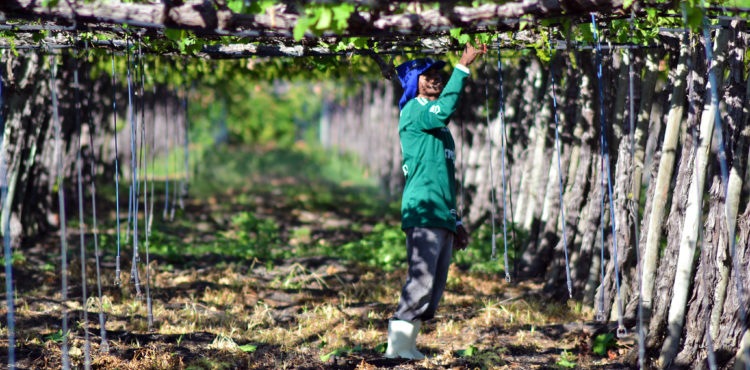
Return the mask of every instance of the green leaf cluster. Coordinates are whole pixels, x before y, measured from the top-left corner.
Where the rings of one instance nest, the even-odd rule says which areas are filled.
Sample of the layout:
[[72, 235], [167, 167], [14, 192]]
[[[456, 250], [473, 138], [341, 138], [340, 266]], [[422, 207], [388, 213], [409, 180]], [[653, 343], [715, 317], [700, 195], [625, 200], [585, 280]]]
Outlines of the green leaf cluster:
[[576, 356], [566, 350], [563, 350], [558, 361], [557, 360], [556, 365], [560, 368], [569, 369], [576, 368], [577, 366], [576, 360]]
[[279, 81], [273, 83], [256, 81], [252, 82], [241, 79], [231, 82], [227, 82], [221, 89], [217, 86], [208, 86], [197, 88], [195, 96], [197, 103], [191, 111], [191, 119], [206, 131], [215, 133], [217, 129], [224, 128], [228, 135], [227, 139], [230, 143], [255, 145], [272, 143], [281, 147], [289, 147], [296, 141], [298, 128], [309, 126], [318, 121], [321, 105], [321, 95], [309, 92], [316, 85], [305, 83], [295, 83]]
[[19, 55], [18, 51], [16, 47], [16, 36], [14, 32], [10, 31], [0, 31], [0, 39], [1, 39], [5, 41], [9, 44], [12, 54], [16, 57]]
[[616, 348], [617, 344], [617, 341], [612, 333], [604, 333], [596, 336], [593, 341], [592, 352], [600, 356], [606, 356], [609, 349]]
[[362, 352], [363, 350], [362, 345], [358, 345], [353, 347], [346, 347], [338, 348], [330, 352], [324, 354], [320, 356], [320, 361], [326, 362], [332, 357], [341, 356], [345, 356], [354, 353]]
[[463, 45], [469, 43], [473, 45], [483, 44], [487, 44], [491, 43], [494, 35], [488, 32], [476, 33], [469, 34], [464, 32], [463, 28], [457, 27], [449, 30], [449, 34], [451, 38], [456, 40], [458, 44]]
[[335, 255], [350, 260], [359, 261], [371, 266], [379, 267], [386, 271], [392, 271], [398, 268], [403, 268], [406, 263], [406, 259], [405, 236], [399, 225], [394, 225], [383, 223], [376, 224], [370, 233], [358, 241], [350, 242], [334, 249], [325, 251], [327, 255]]
[[235, 243], [239, 248], [244, 249], [247, 257], [253, 257], [261, 259], [271, 259], [273, 255], [274, 250], [278, 248], [280, 241], [280, 227], [274, 220], [266, 218], [260, 218], [250, 212], [241, 212], [232, 217], [231, 222], [232, 227], [230, 232], [225, 232], [222, 236], [226, 243]]
[[348, 27], [348, 21], [351, 15], [355, 10], [355, 5], [348, 3], [340, 3], [336, 4], [326, 3], [321, 4], [310, 4], [305, 7], [304, 14], [299, 17], [293, 31], [293, 38], [298, 41], [302, 39], [308, 31], [317, 36], [321, 35], [327, 31], [340, 35], [344, 34]]
[[471, 357], [475, 355], [478, 351], [478, 348], [473, 345], [469, 345], [469, 347], [465, 349], [459, 350], [457, 351], [457, 355], [460, 357]]
[[163, 31], [166, 38], [174, 43], [176, 49], [180, 51], [183, 54], [193, 55], [202, 50], [205, 43], [202, 39], [196, 37], [194, 33], [183, 29], [174, 29], [168, 28]]

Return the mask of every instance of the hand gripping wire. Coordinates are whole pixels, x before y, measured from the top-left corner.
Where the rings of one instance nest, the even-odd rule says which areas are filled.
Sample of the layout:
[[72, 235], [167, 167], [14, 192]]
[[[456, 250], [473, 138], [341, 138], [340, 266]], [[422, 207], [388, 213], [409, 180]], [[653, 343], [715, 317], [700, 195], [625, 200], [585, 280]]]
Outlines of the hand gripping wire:
[[[613, 248], [614, 276], [617, 294], [618, 323], [617, 336], [621, 337], [626, 334], [626, 330], [622, 320], [622, 302], [620, 290], [619, 271], [618, 263], [617, 230], [616, 221], [614, 213], [611, 170], [610, 166], [608, 142], [606, 138], [606, 133], [602, 70], [602, 54], [600, 41], [596, 24], [595, 14], [591, 12], [591, 20], [594, 39], [596, 43], [596, 56], [598, 87], [600, 114], [600, 139], [602, 159], [602, 170], [606, 170], [607, 175], [606, 179], [610, 213], [610, 220], [612, 231]], [[604, 272], [604, 264], [603, 253], [604, 243], [602, 243], [602, 257], [601, 263], [602, 275], [602, 290], [600, 295], [602, 304], [599, 308], [598, 318], [603, 320]], [[602, 216], [601, 220], [603, 226], [604, 212], [604, 190], [602, 193]], [[604, 241], [604, 233], [602, 230], [602, 242]], [[604, 184], [604, 176], [602, 176], [602, 184]]]
[[[563, 178], [561, 160], [561, 145], [559, 135], [559, 122], [556, 97], [556, 86], [554, 76], [554, 72], [552, 69], [553, 63], [551, 59], [550, 66], [551, 86], [552, 90], [551, 93], [553, 101], [553, 112], [555, 123], [555, 143], [557, 154], [557, 160], [559, 180], [559, 191], [562, 232], [562, 238], [565, 262], [566, 280], [569, 298], [572, 298], [572, 284], [570, 272], [566, 230], [565, 226], [566, 222], [565, 211]], [[552, 43], [550, 39], [550, 55], [552, 55]], [[552, 33], [550, 29], [550, 37]]]

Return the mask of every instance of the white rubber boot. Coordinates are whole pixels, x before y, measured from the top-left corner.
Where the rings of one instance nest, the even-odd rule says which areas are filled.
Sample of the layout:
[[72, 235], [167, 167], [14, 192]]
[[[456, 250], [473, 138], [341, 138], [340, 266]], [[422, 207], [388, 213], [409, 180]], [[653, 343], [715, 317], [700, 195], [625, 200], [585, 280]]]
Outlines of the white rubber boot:
[[416, 339], [421, 329], [422, 321], [420, 320], [415, 320], [411, 323], [415, 326], [410, 337], [411, 347], [410, 351], [414, 359], [420, 360], [425, 358], [424, 354], [421, 353], [417, 348], [416, 343]]
[[425, 356], [416, 349], [416, 339], [421, 323], [420, 321], [413, 322], [402, 320], [394, 320], [389, 320], [388, 335], [388, 345], [385, 353], [385, 357], [390, 358], [399, 358], [421, 360]]

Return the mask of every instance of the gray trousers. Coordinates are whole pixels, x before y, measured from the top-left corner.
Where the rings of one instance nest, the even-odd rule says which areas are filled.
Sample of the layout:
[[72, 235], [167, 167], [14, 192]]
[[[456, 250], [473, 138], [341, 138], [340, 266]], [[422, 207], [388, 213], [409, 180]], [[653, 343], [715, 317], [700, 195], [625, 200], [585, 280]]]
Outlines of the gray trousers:
[[405, 230], [406, 236], [408, 267], [408, 273], [394, 318], [407, 321], [420, 320], [428, 320], [434, 317], [439, 302], [445, 289], [448, 272], [452, 256], [452, 247], [454, 234], [448, 230], [440, 228], [426, 228], [416, 227]]

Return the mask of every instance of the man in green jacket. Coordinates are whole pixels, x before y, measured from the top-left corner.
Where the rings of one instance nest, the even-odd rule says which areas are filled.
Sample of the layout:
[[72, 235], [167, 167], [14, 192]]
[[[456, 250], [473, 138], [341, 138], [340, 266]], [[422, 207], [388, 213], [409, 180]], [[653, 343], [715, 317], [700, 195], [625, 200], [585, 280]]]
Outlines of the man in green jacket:
[[402, 226], [407, 238], [408, 275], [402, 291], [398, 307], [388, 326], [388, 345], [385, 356], [390, 358], [423, 359], [424, 355], [416, 349], [416, 338], [423, 321], [433, 318], [445, 287], [453, 249], [464, 249], [468, 244], [468, 234], [462, 225], [456, 210], [455, 146], [451, 133], [447, 126], [451, 115], [455, 112], [458, 100], [469, 72], [468, 67], [478, 56], [486, 51], [485, 45], [480, 49], [467, 45], [447, 84], [443, 85], [440, 70], [446, 63], [428, 58], [412, 60], [396, 67], [404, 92], [399, 104], [400, 112], [399, 133], [403, 158], [402, 167], [406, 180], [402, 201]]

